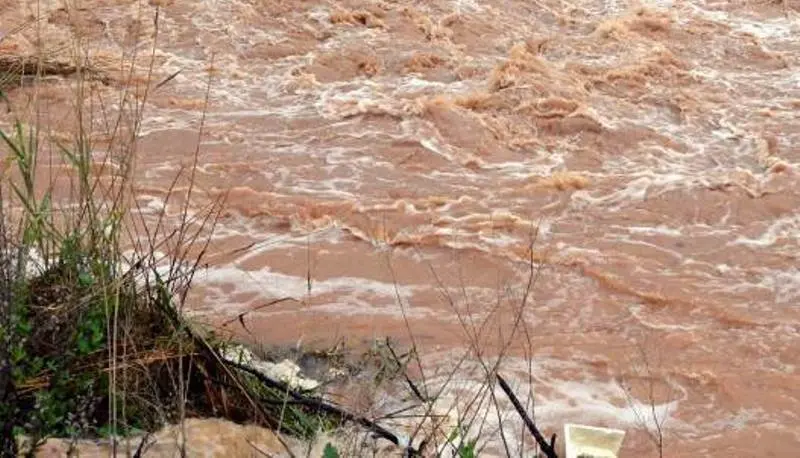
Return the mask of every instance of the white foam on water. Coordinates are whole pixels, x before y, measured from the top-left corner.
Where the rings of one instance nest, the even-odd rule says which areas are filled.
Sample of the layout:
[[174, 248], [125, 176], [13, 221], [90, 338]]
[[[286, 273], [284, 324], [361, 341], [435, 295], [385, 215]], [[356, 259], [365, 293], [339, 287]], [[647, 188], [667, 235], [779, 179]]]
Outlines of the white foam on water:
[[[522, 358], [507, 357], [501, 362], [500, 371], [515, 393], [528, 408], [540, 430], [551, 431], [558, 428], [561, 423], [575, 422], [619, 428], [625, 430], [656, 429], [656, 421], [673, 433], [691, 434], [699, 431], [696, 427], [688, 424], [676, 416], [679, 404], [687, 399], [686, 391], [679, 385], [669, 382], [676, 398], [668, 402], [651, 403], [628, 398], [623, 388], [615, 381], [599, 379], [588, 373], [576, 380], [565, 380], [560, 378], [559, 373], [583, 370], [579, 362], [558, 360], [544, 357], [536, 357], [532, 362]], [[498, 387], [494, 387], [494, 394], [502, 411], [496, 413], [493, 402], [483, 404], [480, 411], [470, 411], [467, 407], [475, 395], [485, 391], [485, 382], [481, 371], [473, 361], [462, 364], [455, 377], [451, 377], [448, 364], [440, 363], [447, 360], [453, 363], [461, 358], [459, 354], [451, 352], [443, 354], [427, 354], [424, 361], [438, 361], [433, 372], [428, 371], [427, 387], [437, 393], [440, 386], [445, 386], [442, 397], [447, 406], [457, 405], [462, 414], [467, 413], [483, 420], [472, 424], [472, 428], [480, 428], [484, 431], [499, 431], [502, 420], [506, 432], [521, 428], [520, 419], [503, 391]], [[481, 434], [481, 446], [498, 449], [498, 457], [502, 449], [499, 434]], [[461, 431], [465, 437], [473, 437], [478, 431]], [[528, 394], [533, 394], [535, 404], [532, 409], [529, 404]], [[518, 447], [517, 441], [509, 441], [512, 447]], [[490, 366], [495, 362], [490, 359], [484, 362]], [[619, 399], [629, 399], [620, 405]], [[489, 456], [496, 456], [489, 451]]]
[[[232, 267], [211, 267], [198, 272], [195, 277], [197, 281], [206, 284], [223, 284], [236, 285], [236, 293], [255, 293], [274, 298], [286, 297], [303, 298], [308, 294], [308, 279], [304, 276], [294, 276], [271, 271], [266, 267], [256, 271], [247, 271]], [[351, 293], [356, 292], [392, 298], [399, 294], [401, 298], [407, 299], [413, 294], [415, 287], [406, 285], [397, 285], [362, 278], [346, 277], [338, 277], [322, 280], [313, 280], [312, 294], [317, 295], [335, 292], [342, 293]]]
[[667, 190], [679, 188], [686, 183], [686, 176], [679, 174], [655, 175], [648, 173], [631, 180], [622, 188], [605, 195], [600, 195], [590, 190], [578, 190], [569, 197], [577, 209], [594, 206], [602, 206], [617, 209], [630, 203], [642, 201], [650, 195], [656, 195]]
[[674, 237], [679, 237], [684, 235], [680, 228], [672, 228], [662, 225], [652, 226], [654, 227], [630, 226], [611, 226], [626, 230], [632, 234], [655, 235], [660, 235]]
[[691, 11], [698, 16], [731, 26], [736, 32], [751, 34], [762, 39], [792, 39], [800, 30], [800, 21], [796, 18], [789, 16], [781, 18], [754, 20], [725, 11], [718, 10], [714, 11], [704, 9], [695, 2], [682, 2], [681, 6]]
[[772, 270], [763, 274], [760, 286], [770, 289], [775, 295], [775, 302], [780, 305], [786, 305], [791, 306], [800, 303], [800, 270], [797, 268], [787, 268], [789, 269]]
[[486, 9], [481, 5], [479, 0], [453, 0], [454, 7], [455, 13], [477, 13], [481, 12]]
[[729, 245], [743, 245], [755, 248], [763, 248], [772, 246], [780, 239], [787, 239], [796, 241], [800, 240], [800, 215], [795, 215], [777, 219], [770, 223], [764, 232], [759, 237], [753, 238], [740, 236], [734, 241], [729, 243]]

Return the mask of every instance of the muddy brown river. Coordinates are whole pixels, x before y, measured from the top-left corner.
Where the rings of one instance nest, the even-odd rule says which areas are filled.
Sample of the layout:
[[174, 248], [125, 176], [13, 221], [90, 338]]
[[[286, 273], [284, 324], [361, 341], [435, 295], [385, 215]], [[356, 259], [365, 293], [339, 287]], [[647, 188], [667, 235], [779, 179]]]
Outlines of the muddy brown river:
[[[795, 0], [673, 1], [571, 0], [276, 0], [26, 1], [0, 0], [1, 51], [12, 53], [37, 46], [36, 16], [41, 40], [62, 56], [70, 53], [68, 34], [79, 33], [100, 70], [120, 72], [120, 55], [138, 55], [140, 75], [153, 55], [153, 80], [175, 76], [151, 94], [141, 130], [137, 156], [138, 201], [148, 212], [159, 213], [176, 171], [192, 162], [207, 90], [208, 103], [196, 177], [198, 202], [225, 196], [224, 209], [191, 300], [193, 313], [221, 321], [281, 297], [298, 299], [258, 309], [247, 316], [249, 330], [261, 342], [324, 345], [344, 340], [357, 346], [387, 336], [416, 345], [430, 366], [445, 366], [475, 339], [489, 356], [508, 343], [505, 373], [520, 387], [529, 383], [536, 399], [536, 420], [548, 431], [575, 422], [627, 429], [623, 457], [657, 456], [634, 411], [653, 409], [664, 420], [665, 456], [796, 457], [800, 446], [800, 121], [800, 2]], [[55, 126], [69, 124], [69, 78], [56, 78], [39, 85], [47, 119]], [[532, 267], [536, 280], [523, 300]], [[179, 211], [180, 198], [166, 208]]]

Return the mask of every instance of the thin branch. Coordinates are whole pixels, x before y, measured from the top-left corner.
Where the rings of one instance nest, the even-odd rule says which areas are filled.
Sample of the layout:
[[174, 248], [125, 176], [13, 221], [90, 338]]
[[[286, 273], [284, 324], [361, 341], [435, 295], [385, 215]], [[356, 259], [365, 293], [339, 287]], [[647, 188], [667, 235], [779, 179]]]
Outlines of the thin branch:
[[530, 419], [525, 410], [505, 380], [498, 374], [496, 376], [501, 387], [511, 401], [519, 415], [523, 420], [539, 446], [540, 450], [549, 458], [558, 458], [554, 448], [555, 442], [555, 433], [551, 438], [550, 444], [547, 442], [532, 420]]
[[270, 378], [258, 371], [248, 366], [231, 361], [225, 359], [225, 364], [236, 369], [247, 373], [255, 377], [266, 386], [272, 388], [280, 390], [290, 396], [299, 404], [314, 408], [320, 411], [339, 417], [341, 420], [358, 424], [366, 428], [380, 437], [389, 441], [399, 446], [406, 448], [406, 452], [408, 456], [418, 456], [417, 451], [412, 448], [410, 444], [405, 444], [393, 433], [374, 422], [364, 417], [358, 416], [333, 405], [329, 404], [318, 398], [312, 397], [292, 389], [288, 384]]

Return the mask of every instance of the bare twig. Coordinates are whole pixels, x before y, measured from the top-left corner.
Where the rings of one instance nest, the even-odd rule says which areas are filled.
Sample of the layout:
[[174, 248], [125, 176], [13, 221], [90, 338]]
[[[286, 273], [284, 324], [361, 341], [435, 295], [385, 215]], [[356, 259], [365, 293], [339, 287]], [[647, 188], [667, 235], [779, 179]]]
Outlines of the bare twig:
[[[411, 380], [406, 371], [403, 371], [403, 375], [409, 387], [412, 392], [420, 401], [424, 402], [428, 402], [428, 400], [422, 393], [413, 381]], [[393, 359], [397, 363], [400, 368], [403, 364], [398, 356], [392, 347], [388, 338], [384, 341], [391, 354]]]
[[153, 433], [148, 431], [144, 436], [141, 441], [136, 450], [132, 458], [141, 458], [147, 451], [154, 442], [150, 442], [150, 438]]
[[239, 314], [234, 318], [228, 320], [222, 323], [221, 327], [225, 327], [231, 324], [237, 320], [248, 333], [250, 332], [245, 325], [244, 321], [244, 317], [248, 314], [280, 303], [291, 301], [301, 303], [303, 302], [291, 297], [284, 297], [279, 299], [273, 300], [255, 307]]
[[549, 458], [558, 458], [554, 448], [556, 435], [554, 433], [549, 443], [547, 442], [541, 433], [527, 414], [524, 408], [515, 395], [509, 386], [499, 373], [496, 376], [501, 387], [511, 401], [518, 413], [525, 423], [529, 431], [535, 439], [541, 451]]

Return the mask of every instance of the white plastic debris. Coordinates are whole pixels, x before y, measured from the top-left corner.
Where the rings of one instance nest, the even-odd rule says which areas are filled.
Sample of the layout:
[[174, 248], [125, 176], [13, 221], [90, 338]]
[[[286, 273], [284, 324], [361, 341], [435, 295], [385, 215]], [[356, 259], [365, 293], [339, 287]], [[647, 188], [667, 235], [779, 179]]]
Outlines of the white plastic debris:
[[566, 458], [617, 458], [620, 449], [625, 435], [625, 431], [621, 430], [574, 424], [564, 424], [565, 436], [565, 450]]

